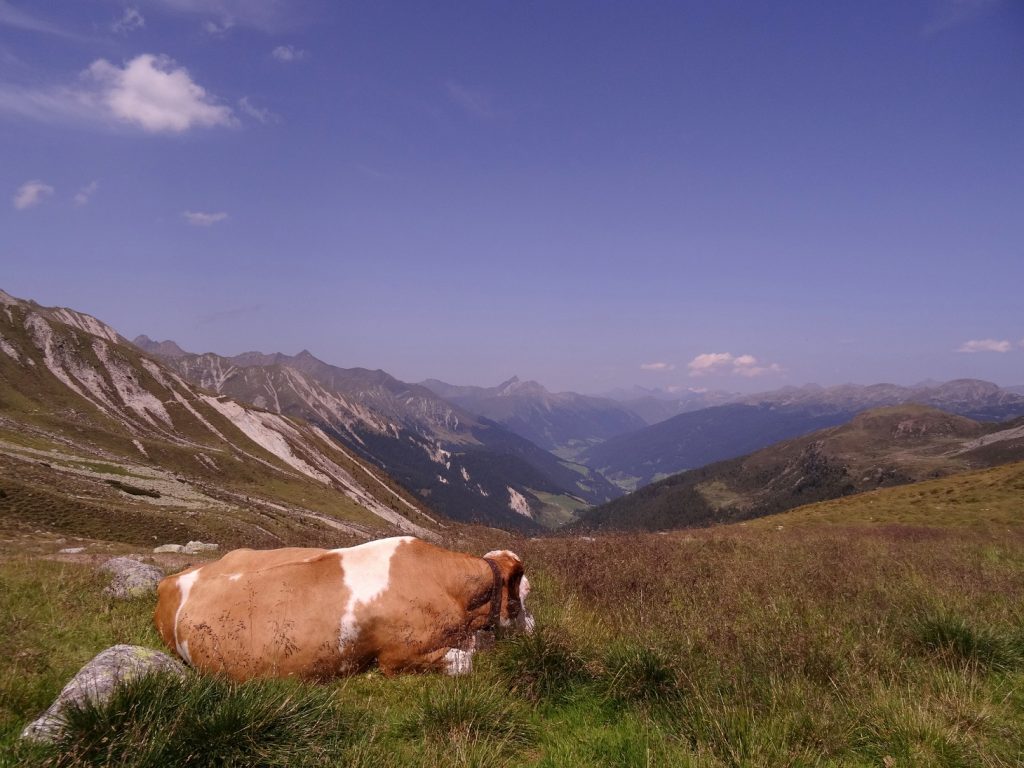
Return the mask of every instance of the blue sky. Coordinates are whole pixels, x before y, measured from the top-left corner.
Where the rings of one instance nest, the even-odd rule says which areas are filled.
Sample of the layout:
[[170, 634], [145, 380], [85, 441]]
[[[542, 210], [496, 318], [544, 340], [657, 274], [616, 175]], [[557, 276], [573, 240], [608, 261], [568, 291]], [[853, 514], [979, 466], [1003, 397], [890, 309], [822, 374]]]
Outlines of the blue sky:
[[334, 364], [384, 369], [401, 378], [493, 384], [515, 373], [559, 389], [593, 392], [630, 384], [760, 390], [812, 381], [827, 384], [975, 377], [1024, 385], [1024, 5], [1012, 0], [931, 0], [845, 3], [679, 2], [334, 2], [310, 0], [87, 0], [56, 4], [0, 0], [0, 287], [15, 295], [92, 312], [126, 334], [170, 338], [195, 351], [311, 351]]

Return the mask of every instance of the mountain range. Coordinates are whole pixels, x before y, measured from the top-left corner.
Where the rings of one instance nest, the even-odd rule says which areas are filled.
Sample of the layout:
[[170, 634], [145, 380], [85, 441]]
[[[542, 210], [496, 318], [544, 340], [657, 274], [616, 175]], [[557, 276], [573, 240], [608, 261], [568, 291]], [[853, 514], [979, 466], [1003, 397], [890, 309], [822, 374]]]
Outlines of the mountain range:
[[552, 393], [535, 381], [522, 381], [516, 376], [494, 387], [456, 386], [431, 378], [421, 384], [440, 397], [470, 412], [498, 423], [539, 446], [567, 458], [577, 455], [584, 449], [620, 434], [645, 427], [648, 422], [628, 407], [609, 399], [583, 395], [572, 392]]
[[814, 502], [1024, 459], [1024, 417], [1007, 423], [980, 422], [926, 406], [906, 405], [869, 410], [854, 417], [849, 423], [776, 444], [740, 458], [718, 462], [669, 477], [608, 504], [584, 512], [576, 526], [585, 529], [661, 529], [737, 521], [771, 514]]
[[192, 384], [316, 426], [358, 456], [377, 465], [432, 508], [452, 519], [529, 530], [556, 526], [573, 518], [576, 510], [617, 497], [622, 491], [592, 470], [556, 456], [498, 424], [444, 400], [424, 386], [402, 382], [383, 371], [332, 366], [306, 351], [293, 355], [252, 352], [230, 357], [210, 353], [189, 354], [172, 342], [157, 342], [138, 336], [136, 346], [155, 355]]

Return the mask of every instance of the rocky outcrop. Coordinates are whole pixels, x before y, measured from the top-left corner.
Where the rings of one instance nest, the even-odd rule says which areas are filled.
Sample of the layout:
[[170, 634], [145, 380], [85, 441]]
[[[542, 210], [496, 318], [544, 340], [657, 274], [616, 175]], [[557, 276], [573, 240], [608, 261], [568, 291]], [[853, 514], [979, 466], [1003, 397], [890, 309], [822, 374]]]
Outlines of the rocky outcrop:
[[117, 557], [106, 561], [100, 566], [101, 570], [112, 573], [114, 577], [110, 585], [104, 589], [104, 593], [118, 599], [126, 599], [144, 595], [155, 590], [157, 585], [163, 579], [164, 573], [155, 566], [146, 564], [130, 557]]
[[66, 725], [64, 714], [68, 706], [81, 706], [87, 703], [102, 704], [109, 700], [117, 685], [135, 680], [151, 674], [170, 674], [181, 676], [186, 675], [186, 667], [180, 662], [163, 653], [148, 648], [121, 644], [107, 649], [96, 656], [77, 673], [64, 687], [52, 705], [38, 718], [26, 726], [21, 733], [22, 739], [46, 743], [52, 743], [60, 738]]

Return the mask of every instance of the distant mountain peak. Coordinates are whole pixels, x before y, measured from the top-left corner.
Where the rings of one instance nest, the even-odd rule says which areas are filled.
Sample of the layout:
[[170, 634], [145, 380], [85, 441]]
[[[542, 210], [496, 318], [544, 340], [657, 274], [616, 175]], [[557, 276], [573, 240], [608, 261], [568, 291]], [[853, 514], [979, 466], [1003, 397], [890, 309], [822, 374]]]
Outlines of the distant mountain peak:
[[171, 358], [183, 357], [191, 354], [181, 348], [174, 340], [155, 341], [143, 333], [131, 341], [133, 345], [151, 354], [162, 357]]

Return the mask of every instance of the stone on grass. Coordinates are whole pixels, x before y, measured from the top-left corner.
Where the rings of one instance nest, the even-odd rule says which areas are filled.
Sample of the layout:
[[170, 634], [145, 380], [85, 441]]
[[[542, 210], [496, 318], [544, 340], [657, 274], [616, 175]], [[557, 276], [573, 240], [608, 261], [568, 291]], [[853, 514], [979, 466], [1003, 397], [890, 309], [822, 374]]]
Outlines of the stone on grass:
[[163, 653], [139, 646], [120, 644], [104, 650], [89, 662], [66, 684], [53, 704], [37, 719], [26, 726], [21, 733], [21, 739], [51, 744], [60, 738], [66, 726], [64, 711], [67, 706], [81, 706], [88, 702], [102, 704], [109, 700], [118, 683], [135, 680], [149, 674], [169, 674], [180, 676], [186, 675], [186, 668], [182, 663]]
[[58, 554], [77, 554], [81, 553], [85, 551], [85, 547], [71, 547], [67, 548], [59, 549]]
[[180, 553], [184, 551], [184, 546], [179, 544], [164, 544], [166, 545], [161, 545], [153, 549], [153, 553]]
[[194, 554], [207, 551], [215, 551], [219, 549], [219, 545], [215, 543], [206, 543], [199, 541], [189, 541], [184, 547], [184, 553], [189, 554]]
[[164, 575], [162, 571], [155, 566], [142, 563], [130, 557], [117, 557], [106, 561], [101, 565], [101, 569], [114, 574], [114, 578], [110, 585], [104, 589], [104, 593], [119, 599], [125, 599], [144, 595], [154, 591]]

